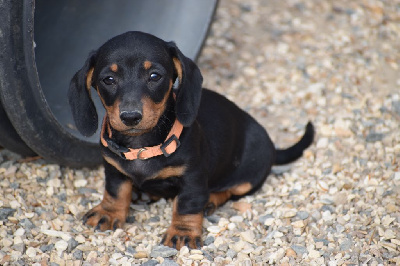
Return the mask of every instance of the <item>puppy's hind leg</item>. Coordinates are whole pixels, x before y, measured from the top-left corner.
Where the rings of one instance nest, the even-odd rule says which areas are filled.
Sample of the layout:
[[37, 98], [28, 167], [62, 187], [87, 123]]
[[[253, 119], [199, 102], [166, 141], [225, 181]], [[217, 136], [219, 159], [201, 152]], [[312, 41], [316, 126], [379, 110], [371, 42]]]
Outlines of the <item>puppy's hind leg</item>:
[[251, 191], [253, 187], [249, 182], [245, 182], [240, 184], [232, 186], [231, 188], [224, 191], [210, 193], [209, 201], [208, 202], [204, 210], [204, 215], [208, 216], [215, 212], [216, 208], [226, 203], [229, 199], [233, 197], [238, 198], [246, 194], [250, 191]]

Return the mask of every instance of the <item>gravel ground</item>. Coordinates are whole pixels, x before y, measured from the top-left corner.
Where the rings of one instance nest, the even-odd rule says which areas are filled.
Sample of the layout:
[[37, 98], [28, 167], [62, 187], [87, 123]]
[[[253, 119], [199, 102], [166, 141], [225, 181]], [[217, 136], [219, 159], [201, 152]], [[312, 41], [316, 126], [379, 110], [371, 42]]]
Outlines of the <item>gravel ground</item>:
[[289, 167], [276, 169], [259, 192], [235, 202], [229, 202], [204, 221], [205, 246], [200, 250], [190, 250], [183, 248], [179, 251], [157, 245], [171, 218], [171, 202], [163, 200], [151, 205], [140, 203], [132, 205], [129, 224], [114, 232], [95, 232], [81, 223], [82, 214], [101, 200], [104, 182], [102, 167], [94, 170], [83, 169], [77, 170], [50, 164], [43, 160], [27, 161], [5, 150], [0, 151], [0, 265], [129, 265], [134, 264], [155, 265], [263, 265], [268, 264], [293, 265], [400, 265], [400, 78], [399, 74], [400, 54], [400, 0], [311, 1], [307, 0], [264, 1], [260, 0], [221, 0], [210, 35], [199, 61], [205, 80], [205, 85], [227, 96], [257, 118], [269, 132], [276, 145], [282, 147], [292, 144], [300, 136], [307, 121], [312, 119], [317, 129], [316, 143], [305, 153], [304, 157]]

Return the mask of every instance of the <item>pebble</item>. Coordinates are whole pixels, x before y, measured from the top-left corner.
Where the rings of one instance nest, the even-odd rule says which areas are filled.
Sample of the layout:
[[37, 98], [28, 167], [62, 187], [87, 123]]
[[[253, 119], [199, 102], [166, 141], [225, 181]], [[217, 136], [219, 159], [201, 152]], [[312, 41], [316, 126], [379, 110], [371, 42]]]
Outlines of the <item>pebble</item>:
[[71, 240], [68, 240], [67, 252], [69, 252], [69, 253], [73, 251], [79, 244], [80, 243], [73, 238], [69, 239]]
[[56, 250], [61, 251], [65, 251], [68, 247], [68, 242], [64, 240], [60, 240], [56, 242], [54, 246]]
[[225, 239], [221, 237], [217, 237], [213, 242], [216, 247], [220, 249], [223, 244], [225, 244], [226, 240]]
[[211, 233], [217, 234], [218, 233], [222, 230], [221, 229], [219, 226], [209, 226], [208, 228], [207, 226], [207, 231]]
[[24, 243], [17, 243], [19, 244], [14, 244], [12, 247], [12, 249], [18, 251], [22, 253], [20, 254], [24, 254], [26, 250], [26, 247]]
[[393, 239], [397, 237], [396, 233], [393, 231], [393, 230], [389, 229], [385, 231], [384, 236], [383, 234], [384, 239]]
[[37, 253], [36, 249], [32, 247], [28, 247], [26, 251], [26, 255], [30, 258], [35, 258]]
[[159, 265], [164, 266], [178, 266], [180, 265], [172, 260], [168, 259], [165, 260]]
[[0, 242], [2, 242], [2, 246], [6, 247], [10, 247], [13, 243], [13, 241], [7, 238], [5, 238]]
[[206, 216], [206, 218], [210, 223], [217, 224], [219, 221], [221, 217], [220, 217], [216, 215], [212, 215], [210, 216]]
[[10, 216], [14, 214], [16, 210], [12, 208], [0, 208], [0, 221], [4, 221]]
[[78, 207], [74, 204], [70, 204], [69, 206], [68, 204], [68, 208], [71, 213], [76, 216], [79, 215], [80, 211]]
[[291, 223], [294, 228], [303, 228], [305, 225], [303, 220], [298, 220], [300, 221], [296, 221]]
[[214, 243], [215, 238], [212, 236], [208, 236], [204, 241], [204, 245], [207, 246], [213, 243]]
[[50, 244], [48, 245], [42, 245], [40, 248], [40, 250], [44, 253], [46, 253], [53, 250], [54, 248], [54, 244]]
[[190, 253], [189, 250], [190, 249], [186, 246], [183, 246], [179, 251], [179, 256], [184, 256]]
[[21, 236], [15, 236], [13, 241], [14, 245], [18, 244], [23, 243], [23, 240]]
[[328, 138], [320, 138], [317, 143], [317, 145], [316, 145], [318, 149], [324, 149], [328, 147], [329, 142]]
[[25, 235], [25, 231], [26, 232], [24, 228], [20, 228], [16, 230], [14, 234], [14, 236], [21, 236]]
[[233, 259], [235, 256], [236, 258], [237, 252], [235, 250], [229, 249], [226, 253], [227, 256]]
[[273, 216], [269, 214], [265, 215], [263, 215], [259, 217], [258, 221], [262, 224], [264, 224], [267, 219], [269, 219], [273, 218]]
[[273, 225], [273, 224], [275, 220], [275, 218], [267, 218], [264, 222], [264, 224], [265, 226], [269, 226]]
[[319, 251], [315, 250], [310, 250], [308, 254], [308, 257], [311, 259], [316, 259], [320, 257], [320, 255]]
[[306, 220], [309, 216], [309, 213], [306, 211], [298, 211], [296, 214], [297, 217], [302, 220]]
[[234, 216], [230, 217], [230, 218], [229, 220], [233, 223], [239, 223], [243, 222], [244, 219], [243, 216], [239, 216], [238, 215]]
[[229, 231], [230, 230], [232, 231], [235, 230], [236, 226], [236, 224], [234, 223], [229, 223], [227, 227]]
[[53, 237], [57, 237], [61, 238], [66, 241], [67, 241], [72, 238], [71, 237], [68, 233], [63, 232], [54, 230], [50, 230], [44, 229], [46, 230], [42, 230], [42, 233], [49, 236]]
[[297, 245], [292, 245], [291, 248], [298, 256], [302, 256], [304, 254], [308, 253], [307, 249], [303, 246]]
[[255, 241], [255, 235], [253, 231], [249, 230], [246, 231], [241, 233], [240, 234], [241, 238], [245, 241], [250, 243], [254, 243]]
[[83, 235], [77, 235], [75, 238], [76, 241], [80, 244], [85, 243], [86, 239]]
[[282, 218], [291, 218], [295, 216], [296, 216], [297, 211], [295, 210], [289, 210], [285, 212], [284, 211]]
[[351, 240], [344, 240], [340, 245], [340, 250], [343, 251], [347, 251], [351, 249], [349, 248], [351, 248], [353, 244]]
[[375, 142], [380, 141], [384, 138], [384, 134], [380, 133], [373, 132], [369, 133], [366, 137], [366, 141], [369, 142]]
[[[25, 218], [20, 221], [20, 225], [26, 230], [30, 231], [30, 229], [37, 227], [34, 225], [36, 224], [34, 224], [28, 219]], [[24, 215], [28, 217], [26, 214]]]
[[149, 256], [147, 252], [139, 251], [138, 252], [134, 254], [134, 258], [138, 259], [147, 258]]
[[49, 187], [53, 187], [54, 189], [54, 187], [59, 188], [61, 185], [61, 180], [59, 179], [51, 179], [47, 182], [47, 186]]
[[142, 266], [155, 266], [159, 264], [160, 263], [156, 260], [148, 260], [148, 261], [143, 263]]
[[95, 251], [90, 251], [86, 258], [87, 261], [92, 262], [90, 261], [95, 261], [98, 257], [98, 253]]
[[74, 186], [77, 188], [81, 188], [86, 186], [87, 184], [87, 180], [83, 179], [79, 179], [74, 181]]
[[343, 233], [345, 231], [345, 227], [340, 224], [338, 224], [337, 223], [336, 228], [337, 233]]
[[201, 260], [205, 257], [201, 254], [191, 254], [193, 255], [189, 255], [189, 259], [196, 260]]
[[76, 260], [81, 260], [83, 256], [83, 251], [82, 251], [78, 249], [76, 249], [73, 253], [73, 258]]
[[154, 258], [161, 257], [165, 258], [168, 257], [175, 256], [178, 252], [175, 248], [171, 248], [166, 246], [157, 246], [153, 248], [150, 254], [150, 256]]
[[14, 209], [20, 208], [21, 206], [21, 205], [18, 201], [14, 200], [13, 201], [9, 201], [11, 202], [9, 203], [11, 208]]

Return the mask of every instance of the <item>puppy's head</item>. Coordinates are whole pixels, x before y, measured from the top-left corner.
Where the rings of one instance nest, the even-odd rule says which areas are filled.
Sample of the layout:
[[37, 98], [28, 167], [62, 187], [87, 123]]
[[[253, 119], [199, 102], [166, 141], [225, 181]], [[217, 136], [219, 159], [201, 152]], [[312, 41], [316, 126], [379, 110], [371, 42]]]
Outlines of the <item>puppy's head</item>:
[[199, 69], [193, 61], [183, 55], [173, 42], [166, 42], [152, 35], [140, 32], [127, 32], [108, 41], [96, 51], [91, 53], [83, 66], [74, 76], [71, 81], [68, 93], [69, 101], [77, 128], [85, 136], [92, 136], [97, 129], [98, 121], [97, 113], [91, 97], [91, 87], [95, 89], [99, 95], [104, 106], [111, 125], [114, 129], [129, 135], [139, 135], [149, 131], [155, 126], [165, 110], [167, 102], [172, 93], [172, 85], [177, 78], [180, 84], [176, 89], [175, 113], [178, 120], [185, 126], [190, 126], [195, 120], [200, 103], [202, 80], [202, 76]]

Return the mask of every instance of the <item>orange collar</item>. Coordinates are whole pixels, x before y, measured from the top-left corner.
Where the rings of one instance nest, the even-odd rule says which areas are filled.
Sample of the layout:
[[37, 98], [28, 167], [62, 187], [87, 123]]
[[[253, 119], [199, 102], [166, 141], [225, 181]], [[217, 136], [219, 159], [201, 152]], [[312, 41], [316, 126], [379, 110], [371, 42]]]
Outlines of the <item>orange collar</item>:
[[[154, 146], [150, 147], [146, 147], [135, 149], [128, 148], [120, 146], [111, 140], [112, 134], [110, 125], [107, 119], [107, 115], [105, 115], [103, 121], [101, 133], [101, 142], [104, 147], [108, 147], [110, 150], [118, 155], [122, 158], [128, 160], [136, 160], [134, 159], [146, 160], [152, 157], [163, 155], [166, 157], [168, 157], [177, 150], [180, 145], [179, 138], [181, 134], [183, 129], [183, 125], [176, 119], [164, 143]], [[103, 135], [107, 130], [108, 136]]]

